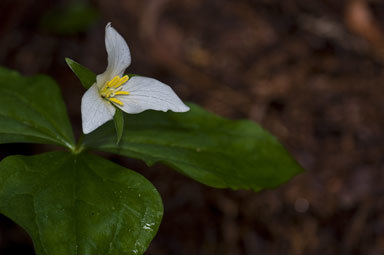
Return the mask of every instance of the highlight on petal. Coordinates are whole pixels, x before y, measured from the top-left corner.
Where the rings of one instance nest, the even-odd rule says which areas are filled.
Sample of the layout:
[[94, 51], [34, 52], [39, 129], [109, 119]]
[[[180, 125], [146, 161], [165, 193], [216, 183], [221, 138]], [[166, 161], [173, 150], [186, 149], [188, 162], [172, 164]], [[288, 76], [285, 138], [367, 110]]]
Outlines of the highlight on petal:
[[167, 112], [166, 111], [170, 110], [176, 112], [185, 112], [189, 110], [189, 107], [185, 105], [175, 93], [168, 85], [164, 84], [157, 80], [151, 78], [136, 76], [134, 76], [124, 85], [122, 90], [131, 93], [127, 95], [116, 96], [119, 100], [123, 102], [123, 106], [117, 106], [127, 113], [139, 113], [149, 109]]
[[106, 82], [116, 76], [122, 76], [126, 68], [130, 65], [131, 61], [131, 57], [129, 49], [127, 44], [123, 37], [111, 26], [111, 23], [107, 23], [105, 30], [105, 44], [108, 56], [108, 65], [106, 70], [104, 73], [97, 76], [97, 82], [98, 86], [102, 86]]
[[81, 106], [82, 122], [83, 133], [87, 134], [91, 132], [106, 122], [112, 119], [114, 115], [116, 110], [114, 106], [102, 99], [99, 93], [98, 88], [96, 84], [92, 85], [85, 93], [82, 98]]

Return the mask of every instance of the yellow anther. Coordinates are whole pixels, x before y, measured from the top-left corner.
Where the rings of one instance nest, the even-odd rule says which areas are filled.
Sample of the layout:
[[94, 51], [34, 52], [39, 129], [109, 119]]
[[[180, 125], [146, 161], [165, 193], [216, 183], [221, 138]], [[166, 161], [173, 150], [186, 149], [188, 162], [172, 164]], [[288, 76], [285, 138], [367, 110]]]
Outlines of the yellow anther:
[[113, 87], [114, 85], [120, 81], [120, 77], [119, 76], [115, 76], [113, 79], [108, 82], [107, 82], [106, 86], [107, 85], [106, 87]]
[[128, 75], [126, 75], [122, 77], [116, 76], [111, 80], [105, 83], [103, 87], [99, 90], [101, 97], [120, 106], [123, 106], [123, 102], [118, 99], [115, 98], [116, 95], [127, 95], [131, 94], [127, 91], [119, 91], [123, 88], [120, 88], [123, 84], [127, 82], [129, 79]]
[[123, 102], [122, 102], [119, 100], [115, 98], [108, 98], [108, 100], [121, 106], [123, 106]]
[[106, 90], [104, 94], [106, 98], [112, 97], [110, 96], [113, 94], [114, 94], [112, 90], [107, 90], [107, 92]]
[[127, 91], [118, 91], [113, 94], [115, 95], [128, 95], [131, 93]]
[[116, 83], [113, 84], [114, 88], [118, 88], [119, 87], [128, 81], [129, 78], [128, 75], [126, 75], [120, 78], [119, 79]]

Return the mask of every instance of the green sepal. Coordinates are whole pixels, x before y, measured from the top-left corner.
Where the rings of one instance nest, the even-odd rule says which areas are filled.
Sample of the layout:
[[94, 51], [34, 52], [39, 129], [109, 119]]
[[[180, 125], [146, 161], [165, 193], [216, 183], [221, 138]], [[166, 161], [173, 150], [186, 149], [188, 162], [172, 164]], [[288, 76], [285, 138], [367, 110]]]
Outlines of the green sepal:
[[85, 89], [87, 89], [91, 87], [96, 81], [96, 75], [91, 71], [87, 68], [83, 66], [75, 61], [69, 58], [65, 58], [65, 60], [68, 65], [78, 78]]
[[116, 132], [116, 144], [119, 144], [121, 138], [123, 133], [124, 125], [124, 118], [122, 110], [121, 110], [118, 108], [117, 107], [115, 113], [114, 117], [114, 121]]

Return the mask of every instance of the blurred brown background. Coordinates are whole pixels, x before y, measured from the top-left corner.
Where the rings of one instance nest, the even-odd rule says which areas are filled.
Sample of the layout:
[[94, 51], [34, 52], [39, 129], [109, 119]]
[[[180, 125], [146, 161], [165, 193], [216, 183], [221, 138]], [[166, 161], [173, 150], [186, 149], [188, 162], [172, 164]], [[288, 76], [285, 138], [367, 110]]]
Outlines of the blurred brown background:
[[[0, 0], [0, 65], [17, 70], [24, 74], [46, 73], [54, 77], [61, 86], [76, 133], [80, 132], [80, 100], [84, 91], [76, 78], [65, 64], [64, 57], [70, 57], [100, 74], [106, 66], [106, 56], [104, 44], [104, 27], [109, 20], [128, 42], [133, 60], [128, 72], [154, 77], [172, 86], [182, 99], [198, 103], [213, 112], [231, 118], [247, 118], [258, 122], [279, 138], [307, 171], [276, 190], [262, 192], [218, 190], [204, 186], [160, 165], [148, 169], [142, 162], [116, 157], [111, 159], [141, 173], [154, 183], [163, 197], [166, 212], [159, 231], [146, 254], [195, 255], [285, 254], [300, 255], [333, 254], [353, 254], [376, 255], [384, 254], [384, 99], [384, 0], [232, 0], [95, 0], [85, 3], [85, 14], [66, 17], [69, 7], [79, 1], [29, 0]], [[3, 216], [0, 222], [0, 254], [33, 254], [31, 242], [26, 234]], [[13, 154], [33, 154], [47, 150], [46, 146], [26, 145], [0, 145], [0, 158]], [[64, 22], [77, 19], [81, 21], [69, 25]], [[89, 16], [88, 22], [81, 19]]]

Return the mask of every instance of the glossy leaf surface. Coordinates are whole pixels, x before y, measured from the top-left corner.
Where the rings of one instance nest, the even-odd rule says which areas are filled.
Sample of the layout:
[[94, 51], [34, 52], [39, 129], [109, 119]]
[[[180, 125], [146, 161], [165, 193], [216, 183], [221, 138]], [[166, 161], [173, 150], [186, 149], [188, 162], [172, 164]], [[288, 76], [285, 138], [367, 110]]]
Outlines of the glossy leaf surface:
[[140, 114], [125, 115], [124, 133], [118, 146], [114, 139], [115, 128], [109, 123], [96, 130], [85, 138], [85, 146], [94, 149], [118, 154], [143, 160], [149, 165], [159, 162], [164, 163], [174, 168], [183, 174], [207, 185], [220, 188], [247, 189], [259, 190], [265, 188], [273, 188], [285, 182], [303, 170], [294, 160], [276, 138], [252, 121], [242, 120], [230, 120], [219, 117], [195, 105], [189, 105], [192, 109], [186, 113], [182, 113], [147, 111]]
[[4, 68], [0, 68], [0, 100], [1, 104], [0, 111], [0, 143], [23, 142], [31, 142], [62, 145], [71, 148], [75, 145], [72, 131], [60, 90], [55, 81], [47, 76], [43, 75], [38, 75], [30, 77], [25, 77], [16, 72]]
[[143, 253], [156, 233], [161, 220], [163, 211], [161, 199], [158, 193], [151, 183], [139, 174], [95, 155], [87, 154], [74, 155], [66, 152], [53, 152], [32, 156], [11, 156], [4, 159], [0, 164], [0, 212], [13, 220], [25, 229], [33, 239], [37, 255], [103, 255], [108, 254], [115, 255], [130, 254], [135, 255]]

